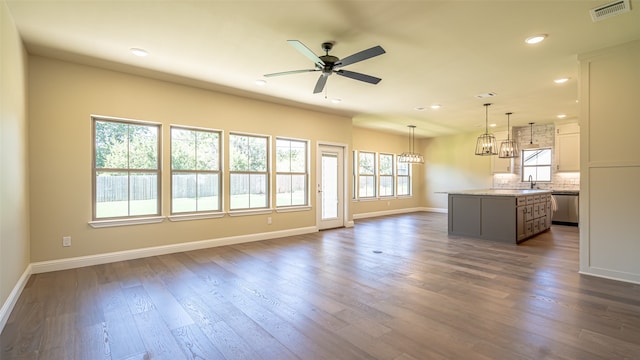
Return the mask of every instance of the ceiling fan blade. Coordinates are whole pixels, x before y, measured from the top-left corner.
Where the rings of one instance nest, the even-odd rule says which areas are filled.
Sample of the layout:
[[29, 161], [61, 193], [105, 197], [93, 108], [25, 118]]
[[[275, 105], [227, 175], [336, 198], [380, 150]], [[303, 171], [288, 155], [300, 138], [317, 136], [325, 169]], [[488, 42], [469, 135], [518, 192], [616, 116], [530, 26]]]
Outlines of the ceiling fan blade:
[[317, 69], [305, 69], [301, 70], [297, 70], [273, 73], [268, 74], [262, 75], [266, 77], [279, 76], [293, 74], [309, 72], [311, 72], [320, 71]]
[[323, 73], [319, 78], [315, 86], [313, 93], [315, 94], [317, 93], [321, 93], [323, 90], [327, 81], [328, 77], [327, 75]]
[[287, 40], [288, 43], [301, 53], [312, 61], [317, 65], [320, 67], [324, 67], [325, 63], [312, 51], [301, 42], [297, 40]]
[[335, 71], [336, 74], [353, 79], [373, 84], [377, 84], [382, 80], [379, 78], [368, 75], [356, 72], [344, 70]]
[[340, 67], [348, 65], [368, 59], [385, 53], [385, 50], [380, 46], [376, 46], [362, 51], [346, 57], [336, 62], [335, 67]]

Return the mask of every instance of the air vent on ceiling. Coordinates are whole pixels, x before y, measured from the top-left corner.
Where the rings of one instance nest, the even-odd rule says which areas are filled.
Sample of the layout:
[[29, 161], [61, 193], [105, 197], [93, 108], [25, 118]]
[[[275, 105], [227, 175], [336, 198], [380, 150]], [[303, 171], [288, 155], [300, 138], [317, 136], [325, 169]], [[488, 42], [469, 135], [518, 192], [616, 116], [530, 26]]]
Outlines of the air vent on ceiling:
[[474, 96], [479, 99], [483, 99], [493, 97], [497, 95], [496, 93], [492, 92], [476, 95]]
[[590, 10], [591, 17], [594, 22], [603, 20], [607, 18], [631, 11], [629, 0], [619, 0], [598, 7]]

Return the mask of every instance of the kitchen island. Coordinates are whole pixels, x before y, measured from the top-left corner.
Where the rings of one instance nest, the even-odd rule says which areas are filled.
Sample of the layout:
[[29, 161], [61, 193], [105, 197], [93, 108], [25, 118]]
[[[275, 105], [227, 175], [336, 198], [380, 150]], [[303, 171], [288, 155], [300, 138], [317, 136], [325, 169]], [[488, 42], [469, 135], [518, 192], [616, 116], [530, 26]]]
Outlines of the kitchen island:
[[473, 190], [454, 192], [448, 192], [448, 234], [453, 235], [460, 235], [504, 242], [519, 243], [537, 234], [549, 229], [551, 225], [551, 190], [503, 190]]

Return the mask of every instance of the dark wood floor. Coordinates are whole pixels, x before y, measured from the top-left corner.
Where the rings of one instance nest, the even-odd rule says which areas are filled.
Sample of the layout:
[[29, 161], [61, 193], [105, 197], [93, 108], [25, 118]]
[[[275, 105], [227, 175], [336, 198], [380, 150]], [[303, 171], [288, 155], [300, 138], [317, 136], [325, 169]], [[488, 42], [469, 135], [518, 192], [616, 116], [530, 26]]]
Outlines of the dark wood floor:
[[31, 277], [0, 337], [0, 359], [463, 359], [640, 359], [640, 286], [578, 274], [578, 229], [554, 225], [550, 231], [519, 245], [446, 236], [446, 214], [418, 213], [357, 221], [355, 228], [336, 229], [307, 235], [208, 249], [36, 275]]

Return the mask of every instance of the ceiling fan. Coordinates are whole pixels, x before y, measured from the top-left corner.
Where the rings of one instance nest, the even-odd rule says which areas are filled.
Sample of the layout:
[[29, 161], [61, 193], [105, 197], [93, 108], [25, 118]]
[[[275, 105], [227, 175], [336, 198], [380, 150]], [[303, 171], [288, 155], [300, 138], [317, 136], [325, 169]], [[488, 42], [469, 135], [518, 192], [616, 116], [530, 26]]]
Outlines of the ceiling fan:
[[377, 46], [364, 50], [341, 59], [328, 54], [334, 44], [331, 42], [326, 42], [321, 45], [326, 55], [318, 56], [300, 41], [296, 40], [287, 40], [289, 44], [301, 53], [314, 62], [316, 68], [273, 73], [263, 75], [268, 77], [310, 72], [322, 71], [313, 91], [314, 94], [322, 92], [329, 76], [334, 73], [338, 75], [372, 84], [380, 83], [381, 79], [376, 77], [356, 72], [346, 70], [338, 69], [345, 66], [371, 58], [385, 53], [385, 51], [381, 46]]

